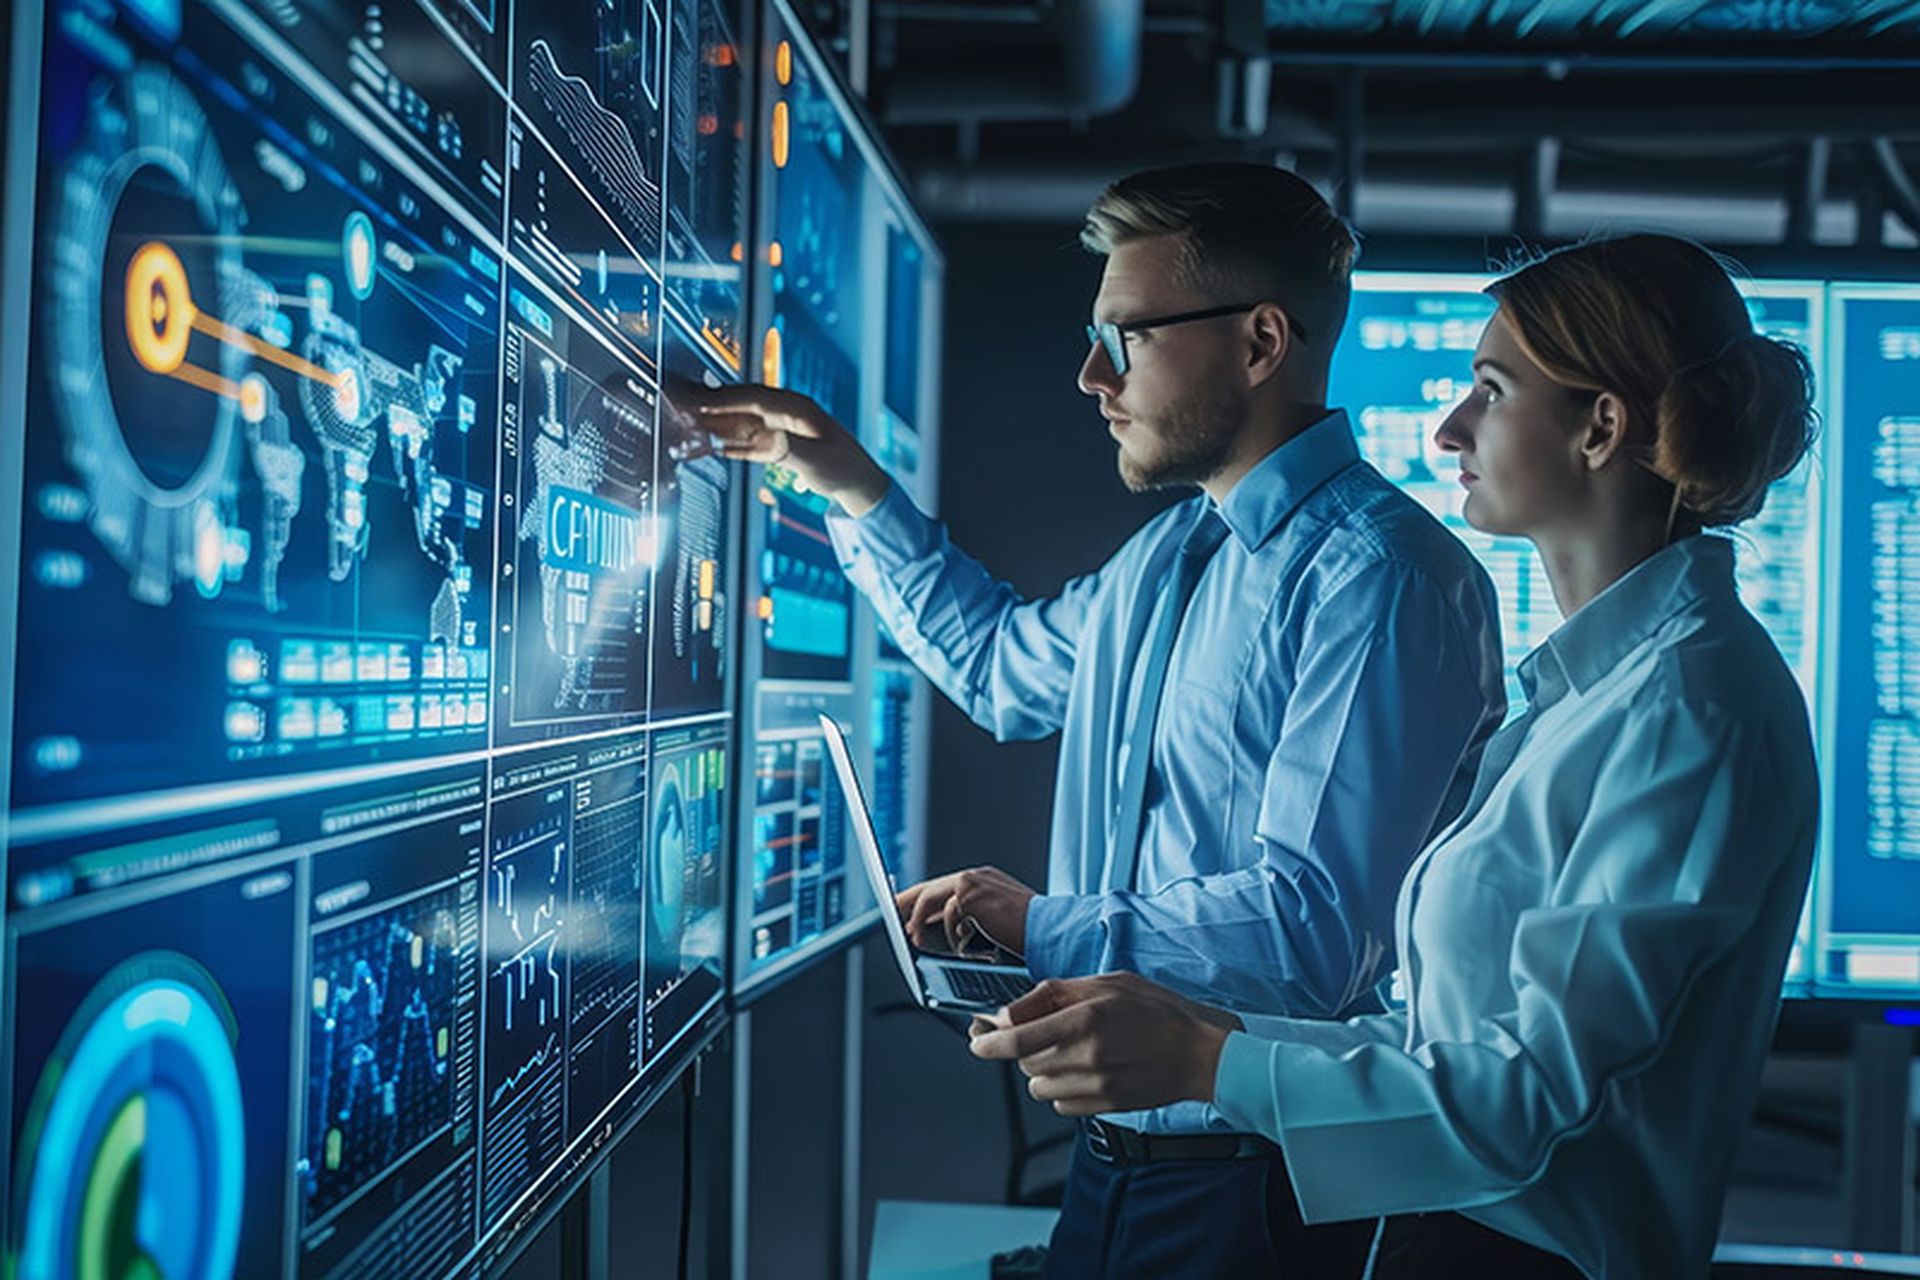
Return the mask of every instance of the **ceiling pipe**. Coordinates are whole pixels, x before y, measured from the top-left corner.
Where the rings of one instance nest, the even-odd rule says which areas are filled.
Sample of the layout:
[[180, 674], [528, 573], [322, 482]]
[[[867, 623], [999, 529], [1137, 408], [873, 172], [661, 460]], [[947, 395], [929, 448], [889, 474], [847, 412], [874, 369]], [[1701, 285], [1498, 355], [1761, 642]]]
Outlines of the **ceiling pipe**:
[[1815, 243], [1817, 215], [1827, 189], [1832, 145], [1825, 137], [1815, 137], [1798, 147], [1794, 169], [1795, 180], [1788, 193], [1788, 211], [1787, 242], [1792, 245], [1805, 246]]
[[1132, 101], [1139, 84], [1144, 0], [1057, 0], [1043, 25], [1051, 38], [1038, 57], [1021, 46], [994, 60], [993, 65], [960, 67], [903, 63], [887, 88], [883, 119], [890, 125], [978, 122], [1073, 120], [1115, 113]]
[[[1784, 242], [1788, 218], [1787, 201], [1776, 189], [1726, 193], [1671, 182], [1632, 187], [1589, 184], [1553, 188], [1540, 216], [1538, 239], [1576, 238], [1595, 230], [1663, 229], [1717, 244], [1779, 245]], [[921, 209], [933, 219], [1051, 222], [1076, 226], [1092, 201], [1119, 170], [1094, 165], [1030, 164], [930, 165], [920, 168], [914, 191]], [[1354, 194], [1357, 226], [1367, 234], [1487, 237], [1497, 241], [1513, 236], [1518, 199], [1514, 183], [1499, 180], [1447, 179], [1382, 173], [1376, 164]], [[1828, 198], [1819, 203], [1815, 239], [1822, 246], [1869, 244], [1863, 210], [1851, 200]], [[1302, 167], [1308, 180], [1326, 180], [1326, 168]]]
[[1216, 129], [1221, 137], [1238, 141], [1252, 140], [1264, 136], [1270, 125], [1272, 66], [1264, 60], [1224, 55], [1218, 60], [1216, 74], [1217, 92]]
[[1542, 136], [1527, 150], [1516, 184], [1513, 231], [1527, 241], [1544, 238], [1548, 211], [1557, 185], [1561, 150], [1559, 139]]
[[1265, 57], [1266, 41], [1264, 0], [1217, 0], [1216, 131], [1223, 138], [1245, 141], [1262, 137], [1269, 127], [1273, 66]]
[[1335, 165], [1332, 201], [1339, 216], [1350, 222], [1355, 220], [1357, 195], [1363, 176], [1367, 143], [1365, 105], [1365, 72], [1353, 68], [1343, 76], [1340, 84], [1335, 129]]

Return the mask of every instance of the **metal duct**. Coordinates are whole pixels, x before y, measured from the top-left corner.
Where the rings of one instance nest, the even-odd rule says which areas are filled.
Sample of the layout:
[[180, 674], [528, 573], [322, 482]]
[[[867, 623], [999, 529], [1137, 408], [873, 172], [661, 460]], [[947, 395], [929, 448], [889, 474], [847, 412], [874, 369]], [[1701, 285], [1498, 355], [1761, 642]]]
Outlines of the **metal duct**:
[[[1788, 202], [1783, 194], [1719, 193], [1668, 186], [1630, 190], [1587, 187], [1544, 191], [1536, 235], [1551, 239], [1575, 238], [1597, 229], [1610, 232], [1658, 228], [1719, 244], [1780, 244], [1787, 234]], [[1038, 221], [1077, 225], [1089, 204], [1118, 172], [1057, 164], [922, 167], [915, 187], [918, 204], [934, 219]], [[1386, 235], [1511, 237], [1517, 210], [1514, 186], [1497, 180], [1440, 182], [1368, 173], [1355, 194], [1356, 223], [1363, 232]], [[1820, 200], [1813, 215], [1814, 243], [1835, 245], [1858, 243], [1860, 210], [1850, 200]], [[1325, 173], [1308, 171], [1302, 175], [1318, 182]]]
[[1020, 47], [993, 58], [993, 64], [962, 67], [903, 65], [888, 86], [884, 117], [889, 124], [1059, 120], [1094, 117], [1118, 111], [1134, 99], [1140, 76], [1144, 0], [1058, 0], [1045, 22], [1051, 48], [1038, 56]]

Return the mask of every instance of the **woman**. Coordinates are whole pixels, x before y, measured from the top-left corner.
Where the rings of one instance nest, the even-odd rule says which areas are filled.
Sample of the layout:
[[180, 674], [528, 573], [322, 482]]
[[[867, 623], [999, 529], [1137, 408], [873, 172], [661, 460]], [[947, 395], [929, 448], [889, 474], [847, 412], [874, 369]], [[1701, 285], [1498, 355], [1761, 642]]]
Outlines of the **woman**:
[[976, 1030], [976, 1055], [1021, 1060], [1034, 1094], [1068, 1115], [1125, 1110], [1189, 1098], [1213, 1101], [1235, 1123], [1279, 1142], [1308, 1221], [1381, 1217], [1371, 1273], [1382, 1278], [1471, 1275], [1701, 1276], [1706, 1273], [1736, 1142], [1752, 1103], [1816, 841], [1817, 783], [1804, 699], [1769, 638], [1735, 597], [1732, 543], [1701, 531], [1750, 518], [1811, 442], [1811, 370], [1797, 349], [1758, 336], [1724, 268], [1695, 244], [1646, 235], [1585, 244], [1541, 258], [1489, 288], [1500, 305], [1475, 354], [1473, 390], [1437, 430], [1438, 445], [1460, 457], [1466, 520], [1487, 532], [1529, 537], [1539, 549], [1566, 622], [1519, 667], [1527, 704], [1489, 744], [1469, 805], [1415, 862], [1401, 888], [1396, 922], [1406, 1009], [1337, 1023], [1225, 1015], [1127, 974], [1050, 983]]

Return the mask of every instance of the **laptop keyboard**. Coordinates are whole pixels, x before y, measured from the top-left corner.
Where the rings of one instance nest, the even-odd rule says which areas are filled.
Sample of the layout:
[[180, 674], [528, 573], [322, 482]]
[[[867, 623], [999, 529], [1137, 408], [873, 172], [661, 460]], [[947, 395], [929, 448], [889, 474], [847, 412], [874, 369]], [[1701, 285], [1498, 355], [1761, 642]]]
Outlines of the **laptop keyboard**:
[[944, 972], [957, 997], [982, 1004], [1003, 1005], [1012, 1002], [1033, 989], [1033, 982], [1026, 975], [1016, 972], [947, 967]]

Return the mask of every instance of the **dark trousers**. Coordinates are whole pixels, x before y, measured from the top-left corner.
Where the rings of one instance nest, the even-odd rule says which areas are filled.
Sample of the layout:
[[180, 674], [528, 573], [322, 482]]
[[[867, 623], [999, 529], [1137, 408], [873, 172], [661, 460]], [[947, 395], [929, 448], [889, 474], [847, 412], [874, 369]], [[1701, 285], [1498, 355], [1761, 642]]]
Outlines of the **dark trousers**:
[[1126, 1169], [1103, 1163], [1086, 1151], [1084, 1139], [1076, 1141], [1063, 1198], [1062, 1211], [1048, 1250], [1048, 1280], [1162, 1280], [1275, 1276], [1295, 1280], [1347, 1280], [1361, 1276], [1376, 1226], [1372, 1220], [1307, 1227], [1301, 1220], [1283, 1160], [1276, 1149], [1271, 1157], [1213, 1161], [1159, 1161]]
[[1093, 1158], [1080, 1139], [1075, 1145], [1058, 1222], [1047, 1253], [1048, 1280], [1141, 1280], [1278, 1277], [1284, 1280], [1361, 1280], [1373, 1256], [1372, 1280], [1462, 1280], [1486, 1276], [1504, 1280], [1581, 1280], [1580, 1272], [1568, 1260], [1513, 1239], [1455, 1213], [1418, 1214], [1307, 1226], [1302, 1222], [1282, 1156], [1226, 1161], [1164, 1161], [1123, 1169]]
[[1381, 1229], [1371, 1280], [1456, 1280], [1461, 1277], [1481, 1276], [1515, 1280], [1580, 1280], [1581, 1273], [1570, 1261], [1502, 1234], [1453, 1212], [1388, 1217]]

